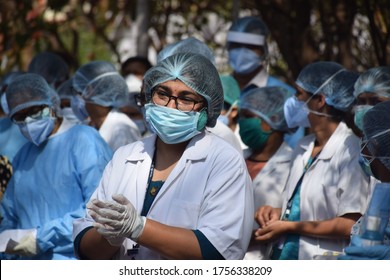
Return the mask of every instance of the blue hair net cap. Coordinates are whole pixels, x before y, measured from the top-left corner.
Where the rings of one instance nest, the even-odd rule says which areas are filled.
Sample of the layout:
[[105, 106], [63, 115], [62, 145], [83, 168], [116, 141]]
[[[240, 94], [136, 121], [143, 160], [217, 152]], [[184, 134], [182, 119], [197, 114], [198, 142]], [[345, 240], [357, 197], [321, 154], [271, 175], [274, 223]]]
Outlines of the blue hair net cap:
[[43, 105], [47, 105], [55, 111], [57, 116], [61, 116], [60, 109], [60, 99], [58, 95], [52, 87], [50, 87], [43, 77], [37, 74], [29, 73], [15, 78], [8, 87], [6, 94], [7, 102], [9, 109], [9, 117], [12, 118], [15, 113], [26, 108], [34, 106]]
[[66, 99], [70, 100], [74, 94], [73, 89], [73, 84], [72, 86], [73, 80], [74, 79], [70, 78], [59, 86], [57, 90], [58, 96], [59, 94], [60, 99]]
[[150, 69], [145, 73], [144, 80], [144, 89], [147, 103], [151, 101], [152, 91], [156, 86], [165, 82], [178, 79], [187, 86], [206, 99], [207, 103], [207, 112], [208, 120], [206, 125], [210, 127], [214, 127], [217, 119], [220, 114], [224, 100], [222, 87], [218, 71], [214, 65], [205, 56], [192, 53], [177, 53], [161, 61], [155, 66]]
[[386, 98], [390, 98], [390, 67], [386, 66], [380, 66], [382, 67], [377, 67], [369, 69], [365, 72], [360, 75], [354, 86], [354, 96], [357, 98], [360, 94], [365, 93], [370, 93], [378, 95]]
[[74, 90], [80, 93], [87, 102], [96, 104], [107, 107], [113, 107], [118, 108], [127, 105], [129, 100], [129, 91], [125, 80], [111, 63], [104, 61], [93, 61], [82, 66], [77, 70], [73, 77], [73, 83], [72, 83]]
[[238, 84], [236, 80], [230, 75], [220, 75], [224, 96], [224, 101], [230, 104], [231, 105], [238, 100], [239, 100], [240, 96], [240, 89]]
[[[363, 118], [363, 130], [364, 138], [367, 142], [367, 147], [373, 157], [379, 157], [379, 159], [386, 167], [390, 172], [390, 105], [390, 101], [386, 101], [377, 104], [366, 113]], [[388, 157], [386, 158], [380, 158], [382, 157]]]
[[287, 99], [293, 95], [287, 89], [280, 87], [274, 86], [276, 87], [267, 87], [255, 88], [250, 90], [243, 94], [240, 98], [240, 109], [245, 109], [250, 111], [260, 117], [268, 123], [273, 129], [281, 131], [289, 131], [287, 124], [285, 120], [284, 111], [284, 104]]
[[215, 58], [212, 50], [203, 42], [193, 37], [189, 37], [189, 38], [181, 40], [177, 42], [168, 45], [162, 49], [159, 53], [157, 57], [157, 63], [170, 56], [177, 53], [192, 53], [199, 54], [204, 56], [208, 59], [215, 65]]
[[329, 105], [337, 109], [345, 112], [349, 110], [354, 103], [355, 99], [353, 95], [353, 88], [355, 83], [359, 76], [358, 73], [346, 70], [340, 72], [336, 75], [323, 87], [322, 91], [325, 95], [325, 102]]
[[67, 80], [69, 76], [69, 68], [67, 64], [63, 58], [58, 55], [54, 53], [48, 52], [42, 52], [33, 57], [28, 67], [28, 72], [38, 74], [42, 76], [48, 83], [54, 87], [56, 86], [56, 83], [61, 83]]
[[325, 100], [328, 105], [342, 111], [347, 111], [354, 102], [353, 91], [353, 85], [358, 77], [359, 74], [348, 71], [341, 65], [337, 63], [328, 61], [322, 61], [309, 64], [300, 72], [296, 81], [296, 84], [305, 91], [312, 94], [317, 94], [321, 93], [325, 95]]

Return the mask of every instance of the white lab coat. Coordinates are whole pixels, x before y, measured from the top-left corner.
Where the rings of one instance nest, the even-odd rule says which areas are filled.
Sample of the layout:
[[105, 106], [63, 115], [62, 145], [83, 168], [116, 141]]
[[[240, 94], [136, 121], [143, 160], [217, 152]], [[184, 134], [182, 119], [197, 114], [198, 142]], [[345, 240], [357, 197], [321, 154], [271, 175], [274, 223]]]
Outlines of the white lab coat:
[[[251, 181], [243, 158], [238, 152], [222, 139], [206, 131], [196, 136], [191, 140], [181, 158], [161, 188], [149, 210], [147, 218], [164, 224], [193, 230], [197, 229], [201, 231], [221, 254], [227, 259], [242, 259], [249, 243], [252, 228], [254, 208]], [[101, 181], [91, 199], [110, 200], [113, 194], [122, 194], [131, 201], [139, 213], [142, 211], [149, 173], [155, 146], [156, 135], [152, 136], [121, 148], [116, 152], [112, 160], [107, 166]], [[117, 258], [122, 259], [132, 258], [139, 259], [163, 259], [164, 257], [153, 251], [141, 246], [137, 255], [133, 256], [127, 256], [123, 247]], [[80, 219], [74, 223], [74, 236], [93, 223], [87, 214], [86, 219]], [[127, 238], [127, 249], [132, 248], [133, 242]]]
[[[341, 216], [348, 213], [364, 213], [367, 206], [367, 198], [369, 194], [370, 178], [365, 175], [358, 162], [360, 151], [359, 139], [353, 133], [346, 125], [345, 123], [341, 122], [326, 144], [316, 160], [312, 164], [307, 171], [302, 182], [300, 194], [300, 215], [301, 221], [318, 221], [330, 219]], [[286, 208], [286, 204], [291, 197], [308, 161], [314, 147], [314, 143], [315, 139], [314, 135], [309, 135], [301, 139], [294, 151], [292, 165], [289, 178], [287, 182], [282, 214]], [[329, 251], [342, 252], [343, 248], [348, 244], [343, 240], [308, 237], [309, 236], [300, 236], [299, 247], [299, 259], [312, 259], [316, 255], [323, 255], [324, 252]]]
[[114, 152], [120, 147], [128, 144], [132, 143], [141, 139], [141, 135], [139, 130], [135, 122], [130, 119], [127, 115], [121, 112], [116, 109], [112, 109], [107, 116], [99, 130], [99, 133], [108, 144]]
[[[260, 206], [269, 205], [276, 208], [281, 208], [283, 203], [282, 194], [285, 188], [289, 173], [293, 149], [284, 141], [277, 151], [266, 164], [253, 180], [254, 200], [255, 212]], [[269, 259], [270, 246], [254, 243], [249, 245], [248, 250], [245, 256], [245, 259]], [[259, 227], [258, 223], [254, 221], [253, 226], [253, 230], [257, 230]]]
[[228, 126], [221, 122], [222, 121], [217, 120], [216, 125], [213, 127], [207, 127], [206, 129], [209, 131], [222, 138], [230, 144], [238, 151], [239, 151], [242, 156], [242, 152], [243, 153], [240, 142], [236, 135]]

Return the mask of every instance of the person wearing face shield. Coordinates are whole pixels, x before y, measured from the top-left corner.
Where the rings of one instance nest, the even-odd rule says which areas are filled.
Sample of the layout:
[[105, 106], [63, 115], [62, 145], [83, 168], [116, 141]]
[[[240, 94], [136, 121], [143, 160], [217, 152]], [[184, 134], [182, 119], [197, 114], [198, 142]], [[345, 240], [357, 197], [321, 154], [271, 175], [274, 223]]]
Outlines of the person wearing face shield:
[[[289, 174], [289, 169], [292, 153], [292, 149], [284, 140], [284, 134], [289, 133], [289, 129], [286, 124], [283, 109], [284, 103], [291, 95], [286, 89], [279, 87], [264, 87], [262, 88], [255, 88], [243, 94], [240, 99], [240, 115], [239, 119], [240, 129], [240, 135], [243, 142], [250, 148], [244, 152], [246, 164], [253, 182], [255, 210], [264, 205], [270, 205], [273, 207], [282, 207], [282, 193]], [[259, 244], [253, 239], [252, 239], [244, 259], [265, 259], [269, 258], [269, 251], [270, 247]], [[253, 230], [257, 230], [260, 226], [254, 221], [253, 226]]]
[[204, 56], [192, 53], [176, 53], [160, 61], [145, 74], [143, 91], [146, 99], [145, 109], [146, 119], [154, 133], [149, 137], [121, 148], [116, 153], [106, 169], [99, 185], [88, 204], [85, 218], [76, 220], [74, 224], [75, 249], [80, 259], [242, 259], [250, 239], [253, 220], [253, 195], [250, 178], [241, 154], [221, 138], [205, 130], [206, 126], [213, 127], [220, 113], [223, 101], [223, 92], [218, 72], [214, 65]]
[[71, 100], [71, 105], [73, 110], [77, 116], [84, 119], [88, 116], [90, 120], [89, 124], [97, 129], [100, 134], [115, 152], [121, 146], [137, 141], [141, 138], [140, 130], [137, 125], [127, 115], [120, 111], [120, 108], [130, 103], [130, 96], [128, 87], [124, 79], [110, 62], [102, 61], [92, 61], [80, 67], [73, 76], [72, 84], [75, 94]]
[[[390, 135], [390, 101], [385, 101], [377, 103], [363, 115], [362, 126], [363, 137], [361, 154], [369, 171], [379, 182], [386, 183], [390, 183], [390, 151], [389, 147]], [[390, 225], [388, 222], [385, 232], [385, 237], [382, 244], [370, 246], [363, 246], [360, 233], [364, 218], [366, 214], [355, 224], [351, 233], [351, 242], [349, 246], [345, 248], [344, 253], [337, 258], [343, 260], [390, 260]]]
[[365, 113], [375, 105], [381, 102], [390, 100], [390, 67], [386, 66], [381, 66], [369, 69], [360, 75], [354, 86], [354, 95], [357, 101], [357, 103], [352, 110], [354, 114], [354, 123], [356, 127], [355, 131], [358, 136], [362, 136], [363, 125], [362, 122]]
[[296, 81], [297, 89], [297, 94], [286, 101], [284, 109], [287, 123], [289, 127], [302, 126], [309, 126], [313, 133], [301, 139], [293, 152], [289, 178], [286, 183], [282, 207], [277, 208], [268, 206], [261, 207], [255, 215], [260, 227], [255, 234], [258, 241], [268, 243], [273, 242], [272, 259], [312, 259], [330, 252], [340, 253], [349, 241], [350, 232], [353, 225], [365, 211], [370, 190], [370, 176], [367, 176], [360, 166], [359, 161], [360, 150], [359, 139], [343, 121], [343, 116], [351, 107], [354, 101], [353, 87], [358, 75], [345, 69], [337, 63], [324, 61], [309, 64], [300, 73]]
[[75, 259], [72, 243], [72, 221], [76, 218], [83, 216], [86, 203], [96, 187], [106, 165], [112, 156], [112, 151], [95, 129], [84, 125], [66, 125], [61, 115], [60, 100], [57, 94], [40, 75], [29, 73], [18, 77], [9, 85], [6, 93], [10, 119], [17, 125], [28, 141], [15, 156], [13, 164], [13, 174], [9, 182], [0, 205], [0, 214], [3, 219], [0, 225], [0, 233], [12, 235], [19, 233], [21, 238], [9, 243], [5, 251], [1, 253], [1, 259]]
[[[267, 70], [269, 53], [267, 41], [269, 34], [269, 29], [260, 17], [256, 16], [248, 16], [237, 19], [231, 26], [227, 34], [227, 46], [229, 63], [233, 71], [232, 75], [237, 82], [242, 93], [255, 87], [278, 86], [286, 89], [293, 94], [295, 93], [294, 88], [275, 77], [269, 74]], [[295, 147], [298, 140], [304, 136], [304, 128], [297, 128], [296, 132], [292, 134], [286, 134], [286, 140], [291, 147]], [[237, 136], [239, 129], [239, 125], [236, 131]]]

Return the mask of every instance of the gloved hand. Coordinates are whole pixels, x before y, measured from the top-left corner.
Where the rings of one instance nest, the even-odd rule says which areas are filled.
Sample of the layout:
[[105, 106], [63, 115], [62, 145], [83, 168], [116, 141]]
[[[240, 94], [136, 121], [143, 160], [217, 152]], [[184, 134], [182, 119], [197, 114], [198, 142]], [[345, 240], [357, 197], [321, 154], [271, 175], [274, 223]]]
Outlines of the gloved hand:
[[345, 248], [345, 255], [340, 256], [338, 259], [345, 260], [390, 260], [390, 246], [388, 245], [376, 245], [374, 246], [365, 246], [367, 247], [359, 246], [349, 246]]
[[18, 244], [11, 248], [7, 247], [6, 252], [6, 253], [10, 254], [14, 254], [24, 256], [30, 256], [28, 257], [35, 256], [38, 252], [38, 248], [36, 239], [36, 235], [32, 233], [29, 233], [21, 239], [18, 243]]
[[126, 237], [136, 241], [137, 241], [143, 231], [146, 222], [146, 218], [139, 215], [134, 207], [129, 200], [120, 194], [111, 196], [115, 202], [107, 201], [105, 202], [97, 200], [93, 200], [86, 206], [90, 210], [89, 214], [95, 221], [94, 226], [100, 234], [108, 240], [111, 244], [115, 246], [113, 243], [117, 244], [122, 239], [122, 243]]
[[[346, 247], [344, 251], [345, 251], [345, 255], [341, 255], [338, 259], [343, 260], [390, 260], [390, 245], [385, 245], [365, 246], [361, 246], [362, 242], [360, 236], [352, 236], [351, 241], [351, 246]], [[388, 238], [390, 236], [390, 227], [388, 227], [385, 232]]]

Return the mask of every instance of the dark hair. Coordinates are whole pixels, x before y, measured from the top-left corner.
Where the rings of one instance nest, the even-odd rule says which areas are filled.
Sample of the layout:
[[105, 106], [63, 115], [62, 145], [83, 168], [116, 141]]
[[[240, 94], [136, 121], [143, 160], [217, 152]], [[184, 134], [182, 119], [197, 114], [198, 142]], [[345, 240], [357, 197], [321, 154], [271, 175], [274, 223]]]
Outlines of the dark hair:
[[148, 58], [141, 56], [132, 56], [125, 60], [121, 65], [121, 73], [124, 77], [125, 76], [129, 74], [129, 65], [131, 65], [133, 63], [139, 63], [143, 64], [145, 68], [145, 72], [152, 67], [152, 65]]

